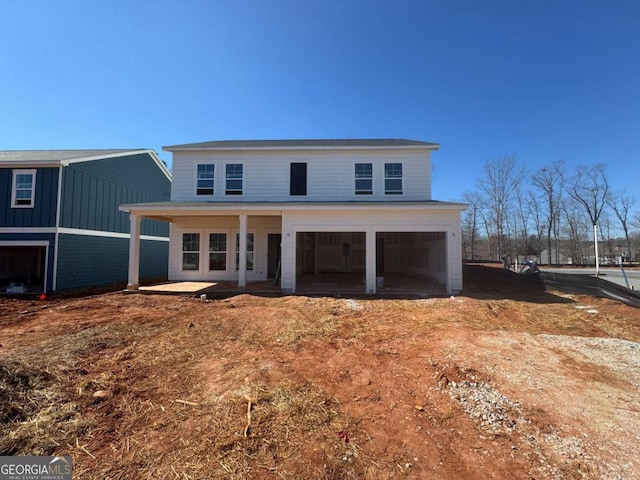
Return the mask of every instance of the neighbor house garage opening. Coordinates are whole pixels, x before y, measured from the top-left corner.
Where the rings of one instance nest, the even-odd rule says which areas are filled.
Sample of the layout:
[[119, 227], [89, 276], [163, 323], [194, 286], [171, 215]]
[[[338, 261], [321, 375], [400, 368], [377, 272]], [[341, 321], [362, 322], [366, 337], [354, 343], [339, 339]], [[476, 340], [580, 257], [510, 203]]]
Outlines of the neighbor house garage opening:
[[377, 232], [376, 237], [376, 281], [378, 293], [390, 292], [407, 293], [434, 294], [446, 292], [447, 272], [446, 232]]
[[0, 249], [0, 293], [14, 294], [23, 293], [43, 293], [45, 288], [47, 247], [43, 246], [2, 246]]
[[296, 238], [296, 261], [297, 291], [307, 293], [329, 293], [333, 292], [348, 293], [365, 293], [366, 247], [366, 232], [298, 232]]

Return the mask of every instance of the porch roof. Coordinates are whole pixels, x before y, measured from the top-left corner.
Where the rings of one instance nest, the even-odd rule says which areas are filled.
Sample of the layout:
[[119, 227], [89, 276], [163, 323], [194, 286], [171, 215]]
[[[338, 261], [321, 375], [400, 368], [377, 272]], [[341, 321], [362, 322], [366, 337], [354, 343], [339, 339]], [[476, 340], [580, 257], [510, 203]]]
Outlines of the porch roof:
[[319, 212], [323, 211], [330, 212], [338, 210], [352, 210], [369, 211], [374, 210], [387, 211], [428, 210], [439, 211], [446, 210], [461, 211], [467, 208], [468, 204], [430, 200], [431, 201], [395, 201], [391, 202], [375, 201], [364, 202], [360, 201], [320, 202], [316, 201], [276, 202], [160, 202], [120, 205], [119, 210], [163, 221], [170, 221], [175, 217], [221, 215], [232, 215], [239, 213], [254, 215], [280, 216], [284, 212], [291, 212], [310, 211]]

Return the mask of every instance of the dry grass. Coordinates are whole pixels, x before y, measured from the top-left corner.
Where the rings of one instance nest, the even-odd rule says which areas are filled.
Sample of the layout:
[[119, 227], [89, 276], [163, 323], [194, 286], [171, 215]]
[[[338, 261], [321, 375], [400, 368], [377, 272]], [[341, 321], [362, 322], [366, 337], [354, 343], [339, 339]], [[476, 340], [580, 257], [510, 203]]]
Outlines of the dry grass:
[[[6, 303], [0, 326], [11, 346], [0, 351], [0, 454], [73, 454], [76, 478], [101, 479], [268, 479], [423, 478], [435, 470], [441, 478], [472, 478], [469, 465], [493, 466], [491, 455], [511, 454], [511, 440], [476, 438], [474, 426], [438, 387], [435, 365], [441, 352], [430, 348], [444, 332], [459, 331], [471, 337], [480, 332], [520, 332], [615, 337], [638, 341], [640, 330], [630, 308], [613, 309], [596, 317], [574, 308], [571, 299], [545, 297], [547, 302], [486, 298], [416, 300], [353, 300], [294, 297], [267, 299], [245, 295], [204, 304], [195, 299], [155, 296], [126, 296], [114, 294], [87, 299], [73, 299], [47, 305]], [[507, 478], [529, 470], [519, 464], [494, 471], [496, 478]], [[598, 300], [599, 308], [613, 304]]]

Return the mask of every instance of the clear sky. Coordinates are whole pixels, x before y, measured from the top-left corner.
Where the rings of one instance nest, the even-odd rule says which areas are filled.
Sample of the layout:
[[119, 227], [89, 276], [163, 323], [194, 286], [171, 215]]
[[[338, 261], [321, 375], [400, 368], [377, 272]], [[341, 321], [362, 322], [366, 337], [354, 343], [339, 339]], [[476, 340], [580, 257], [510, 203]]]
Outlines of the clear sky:
[[561, 159], [569, 167], [606, 163], [612, 187], [640, 196], [640, 1], [543, 1], [441, 1], [259, 0], [251, 1], [77, 0], [5, 0], [0, 3], [0, 149], [125, 148], [153, 148], [170, 164], [170, 154], [161, 150], [163, 145], [226, 139], [367, 138], [407, 138], [441, 143], [441, 149], [432, 156], [435, 167], [433, 198], [459, 201], [464, 191], [473, 189], [485, 160], [513, 153], [531, 170]]

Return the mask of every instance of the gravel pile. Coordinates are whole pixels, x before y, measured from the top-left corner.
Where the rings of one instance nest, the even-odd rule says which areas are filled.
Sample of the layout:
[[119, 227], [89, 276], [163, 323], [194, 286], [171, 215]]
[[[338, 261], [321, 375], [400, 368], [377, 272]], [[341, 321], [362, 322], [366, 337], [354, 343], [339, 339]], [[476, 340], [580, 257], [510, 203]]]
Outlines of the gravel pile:
[[483, 431], [491, 435], [507, 435], [513, 440], [512, 448], [527, 456], [532, 455], [536, 460], [535, 474], [543, 478], [564, 479], [574, 478], [591, 479], [622, 480], [627, 478], [614, 471], [602, 471], [593, 465], [599, 464], [594, 457], [588, 454], [588, 444], [586, 439], [562, 435], [547, 426], [544, 432], [528, 418], [521, 403], [506, 396], [472, 373], [467, 373], [467, 379], [458, 381], [447, 380], [439, 389], [447, 392], [451, 399], [459, 403], [463, 411], [470, 416]]

